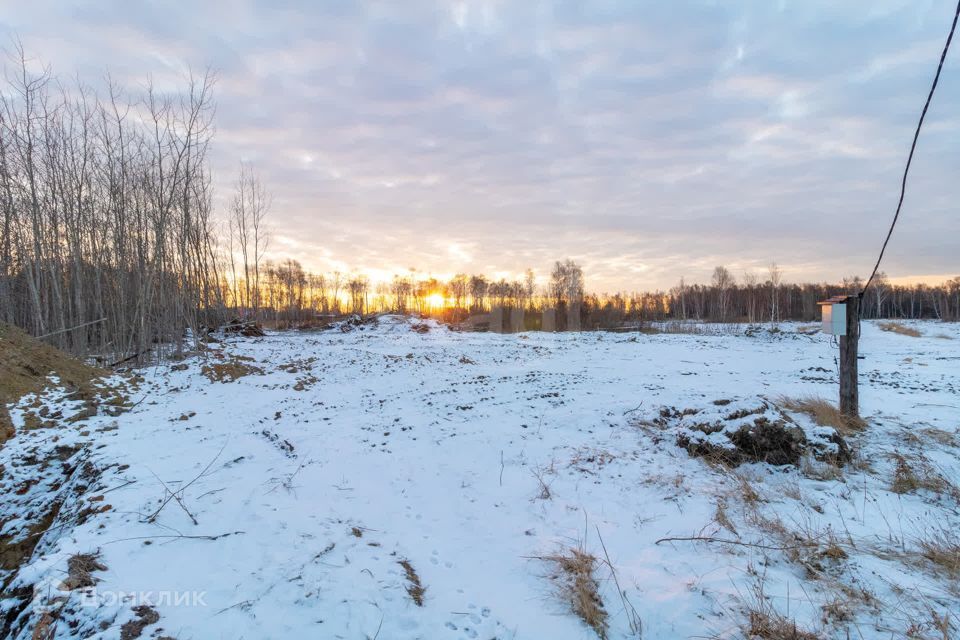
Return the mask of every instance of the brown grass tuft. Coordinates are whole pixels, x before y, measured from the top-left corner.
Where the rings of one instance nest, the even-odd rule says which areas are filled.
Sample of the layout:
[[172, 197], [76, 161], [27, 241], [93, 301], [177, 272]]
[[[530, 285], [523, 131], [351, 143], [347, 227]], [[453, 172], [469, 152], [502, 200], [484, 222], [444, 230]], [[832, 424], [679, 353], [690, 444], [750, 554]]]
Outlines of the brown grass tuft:
[[718, 496], [713, 520], [719, 525], [730, 532], [735, 535], [739, 535], [735, 527], [729, 517], [727, 510], [727, 503], [726, 499]]
[[820, 636], [802, 629], [797, 626], [796, 622], [770, 609], [755, 609], [749, 611], [749, 637], [761, 640], [820, 640]]
[[893, 479], [891, 483], [890, 490], [898, 494], [905, 494], [914, 493], [920, 490], [924, 490], [939, 496], [946, 495], [960, 501], [960, 489], [941, 474], [926, 460], [922, 458], [915, 459], [912, 464], [907, 458], [895, 453], [894, 458], [896, 462]]
[[838, 597], [822, 605], [821, 609], [823, 613], [823, 623], [844, 623], [853, 620], [853, 611], [848, 600], [842, 597]]
[[93, 577], [92, 572], [97, 571], [106, 571], [107, 567], [100, 563], [96, 554], [76, 554], [67, 559], [68, 571], [68, 576], [61, 585], [61, 589], [70, 590], [95, 586], [97, 579]]
[[597, 563], [597, 558], [580, 547], [571, 547], [557, 554], [542, 558], [554, 564], [557, 571], [552, 577], [560, 586], [562, 597], [568, 602], [572, 611], [594, 630], [601, 640], [606, 640], [609, 625], [608, 616], [598, 591], [599, 584], [594, 574]]
[[901, 324], [903, 323], [888, 321], [890, 322], [882, 322], [878, 325], [881, 330], [911, 337], [919, 337], [922, 335], [920, 331], [914, 328]]
[[931, 427], [920, 429], [920, 433], [921, 433], [940, 445], [953, 447], [960, 446], [960, 440], [957, 433], [952, 433], [944, 430]]
[[807, 396], [795, 398], [780, 396], [775, 403], [784, 410], [809, 415], [819, 426], [831, 426], [843, 435], [849, 435], [863, 430], [867, 426], [865, 421], [858, 417], [845, 415], [830, 402], [825, 399], [814, 396]]
[[928, 538], [918, 541], [922, 556], [945, 572], [953, 579], [960, 579], [960, 535], [954, 530], [942, 527], [929, 534]]
[[422, 607], [424, 602], [424, 596], [426, 588], [422, 586], [420, 578], [411, 563], [407, 559], [403, 559], [398, 562], [404, 570], [408, 584], [406, 590], [408, 594], [417, 606]]

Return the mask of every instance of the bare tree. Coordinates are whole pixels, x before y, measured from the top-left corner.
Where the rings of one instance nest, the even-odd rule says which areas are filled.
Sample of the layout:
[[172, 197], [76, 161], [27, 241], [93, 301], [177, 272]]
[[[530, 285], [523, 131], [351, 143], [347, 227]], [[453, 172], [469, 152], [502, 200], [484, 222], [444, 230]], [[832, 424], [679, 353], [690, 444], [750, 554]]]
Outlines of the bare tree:
[[242, 306], [252, 311], [255, 317], [260, 305], [260, 266], [268, 244], [269, 236], [265, 226], [265, 219], [270, 207], [271, 198], [253, 168], [245, 163], [241, 163], [240, 173], [236, 184], [234, 196], [231, 207], [232, 218], [231, 223], [233, 231], [230, 238], [236, 237], [237, 247], [242, 257], [243, 269], [243, 295]]
[[782, 272], [776, 262], [771, 262], [768, 269], [770, 290], [770, 322], [776, 324], [780, 321], [779, 298], [780, 286], [782, 278]]
[[718, 318], [723, 321], [728, 320], [729, 295], [731, 287], [735, 285], [735, 280], [733, 276], [727, 268], [723, 266], [716, 266], [712, 276], [712, 282], [717, 291]]

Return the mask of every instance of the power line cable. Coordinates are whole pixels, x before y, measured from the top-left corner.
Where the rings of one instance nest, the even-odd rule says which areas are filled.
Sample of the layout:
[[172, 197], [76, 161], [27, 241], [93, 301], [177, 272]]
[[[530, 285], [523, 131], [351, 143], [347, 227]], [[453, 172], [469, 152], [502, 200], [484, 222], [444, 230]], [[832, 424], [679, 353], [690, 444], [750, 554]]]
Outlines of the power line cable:
[[935, 76], [917, 125], [906, 164], [903, 174], [899, 199], [895, 214], [876, 263], [870, 276], [859, 295], [861, 299], [876, 275], [900, 213], [904, 201], [907, 179], [920, 132], [926, 115], [938, 83], [943, 66], [954, 35], [960, 14], [960, 2], [958, 2], [950, 31], [943, 49]]

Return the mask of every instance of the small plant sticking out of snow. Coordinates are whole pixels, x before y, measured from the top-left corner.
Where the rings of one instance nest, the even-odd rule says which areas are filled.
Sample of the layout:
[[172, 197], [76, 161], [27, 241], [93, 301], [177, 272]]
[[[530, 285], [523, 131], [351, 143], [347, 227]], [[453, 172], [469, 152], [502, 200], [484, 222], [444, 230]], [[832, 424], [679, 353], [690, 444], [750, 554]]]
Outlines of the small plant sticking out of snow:
[[411, 563], [407, 559], [403, 559], [398, 562], [404, 570], [408, 584], [406, 588], [407, 593], [418, 607], [422, 607], [424, 602], [424, 596], [426, 588], [422, 586], [420, 578]]
[[555, 463], [552, 461], [549, 467], [537, 467], [531, 471], [538, 484], [538, 491], [532, 500], [550, 500], [553, 496], [551, 485], [544, 476], [555, 473]]
[[719, 497], [717, 500], [714, 516], [714, 521], [720, 526], [729, 531], [734, 535], [738, 535], [738, 532], [730, 519], [727, 510], [727, 503], [726, 499]]
[[776, 399], [776, 403], [783, 409], [787, 411], [806, 414], [818, 425], [826, 427], [832, 427], [843, 435], [849, 436], [864, 429], [867, 425], [861, 418], [843, 414], [830, 402], [822, 398], [814, 396], [806, 396], [797, 398], [781, 397]]
[[800, 628], [794, 620], [784, 615], [774, 607], [765, 591], [765, 573], [757, 575], [754, 583], [750, 589], [750, 595], [745, 605], [747, 617], [747, 625], [743, 630], [746, 637], [752, 640], [820, 640], [821, 637], [814, 633]]
[[920, 331], [914, 328], [902, 324], [898, 322], [883, 322], [878, 325], [881, 330], [911, 337], [919, 337], [922, 335]]
[[599, 584], [594, 574], [598, 562], [596, 557], [579, 546], [565, 549], [559, 553], [541, 558], [555, 566], [555, 572], [551, 577], [559, 587], [559, 594], [575, 614], [583, 620], [602, 640], [606, 640], [609, 626], [608, 615], [598, 591]]
[[770, 609], [762, 610], [749, 611], [749, 637], [761, 640], [820, 640], [820, 636], [802, 629], [797, 626], [796, 622]]
[[941, 570], [945, 572], [953, 579], [960, 579], [960, 535], [954, 530], [945, 527], [941, 527], [931, 533], [928, 538], [918, 541], [923, 556]]

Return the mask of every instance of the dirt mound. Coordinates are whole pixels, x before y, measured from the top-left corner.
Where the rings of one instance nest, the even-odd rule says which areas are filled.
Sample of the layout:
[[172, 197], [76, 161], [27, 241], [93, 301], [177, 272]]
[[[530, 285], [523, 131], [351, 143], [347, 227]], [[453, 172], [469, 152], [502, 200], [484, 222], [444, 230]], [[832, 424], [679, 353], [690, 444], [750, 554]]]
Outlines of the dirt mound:
[[24, 394], [39, 391], [46, 385], [48, 376], [57, 376], [63, 384], [83, 389], [88, 388], [93, 380], [104, 374], [102, 370], [91, 367], [55, 348], [33, 338], [18, 328], [0, 322], [0, 446], [14, 434], [13, 426], [6, 404], [15, 402]]
[[243, 321], [235, 319], [223, 327], [223, 332], [227, 335], [239, 335], [245, 337], [263, 337], [266, 335], [261, 325], [254, 321]]
[[673, 407], [662, 407], [657, 418], [640, 423], [664, 433], [673, 433], [676, 444], [695, 457], [704, 457], [732, 467], [747, 463], [762, 462], [777, 466], [786, 465], [798, 466], [802, 457], [808, 453], [815, 458], [842, 465], [851, 459], [849, 447], [842, 435], [832, 428], [814, 427], [805, 429], [775, 407], [764, 401], [759, 404], [743, 403], [732, 409], [722, 409], [731, 403], [725, 400], [715, 402], [708, 408], [678, 410]]

